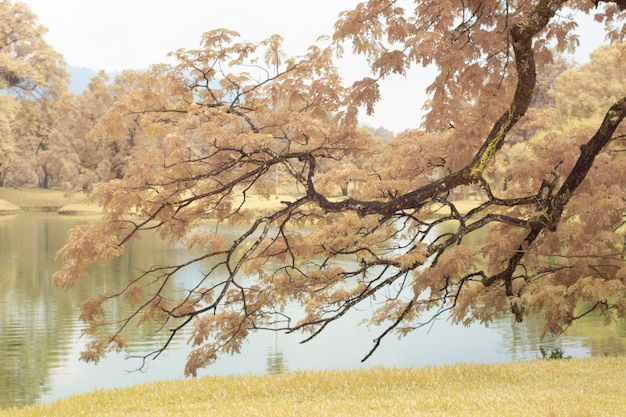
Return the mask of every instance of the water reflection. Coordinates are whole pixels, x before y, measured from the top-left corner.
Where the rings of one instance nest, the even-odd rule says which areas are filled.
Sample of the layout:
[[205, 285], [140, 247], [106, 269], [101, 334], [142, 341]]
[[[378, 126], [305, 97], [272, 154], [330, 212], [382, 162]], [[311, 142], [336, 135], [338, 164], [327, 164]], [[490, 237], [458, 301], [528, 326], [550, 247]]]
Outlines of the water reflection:
[[[155, 361], [149, 361], [144, 372], [138, 372], [141, 361], [127, 360], [124, 354], [110, 355], [97, 365], [79, 362], [79, 354], [84, 342], [80, 339], [81, 323], [77, 321], [79, 304], [86, 298], [110, 289], [119, 288], [142, 267], [187, 259], [193, 255], [181, 248], [169, 247], [158, 239], [145, 238], [133, 241], [126, 254], [106, 267], [94, 269], [90, 278], [79, 281], [75, 289], [69, 292], [62, 292], [51, 284], [50, 276], [60, 266], [54, 255], [65, 241], [68, 229], [84, 219], [63, 217], [53, 214], [29, 213], [0, 219], [0, 389], [0, 407], [50, 401], [77, 393], [167, 379], [182, 378], [188, 348], [185, 344], [185, 335], [175, 340], [171, 347]], [[453, 326], [441, 319], [431, 327], [419, 329], [400, 342], [391, 337], [384, 341], [380, 349], [364, 365], [359, 360], [370, 350], [372, 341], [378, 334], [376, 330], [357, 326], [368, 309], [348, 313], [342, 320], [329, 326], [319, 337], [303, 345], [297, 335], [263, 332], [254, 333], [240, 355], [223, 357], [215, 365], [200, 373], [215, 375], [276, 373], [301, 369], [351, 369], [376, 366], [400, 367], [438, 365], [461, 362], [500, 362], [538, 358], [540, 344], [540, 323], [531, 321], [516, 325], [507, 319], [494, 322], [490, 328]], [[626, 322], [604, 328], [592, 319], [573, 326], [569, 334], [556, 342], [568, 355], [579, 356], [626, 353]], [[159, 346], [165, 336], [150, 337], [154, 329], [140, 327], [131, 338], [135, 351], [145, 352]], [[181, 291], [197, 271], [190, 271], [176, 280], [177, 289]]]
[[267, 349], [266, 358], [266, 372], [269, 374], [280, 374], [288, 371], [288, 369], [284, 355], [282, 350], [279, 346], [278, 341], [278, 334], [276, 334], [276, 340], [275, 344]]
[[0, 404], [31, 402], [38, 397], [41, 388], [49, 377], [49, 365], [60, 352], [66, 350], [68, 346], [66, 316], [74, 314], [75, 309], [70, 300], [53, 287], [49, 279], [39, 279], [49, 276], [58, 265], [48, 255], [56, 245], [53, 239], [62, 239], [67, 229], [58, 223], [25, 221], [20, 216], [13, 219], [3, 219], [0, 223], [0, 264], [3, 268], [0, 272], [0, 356], [0, 386], [2, 393]]

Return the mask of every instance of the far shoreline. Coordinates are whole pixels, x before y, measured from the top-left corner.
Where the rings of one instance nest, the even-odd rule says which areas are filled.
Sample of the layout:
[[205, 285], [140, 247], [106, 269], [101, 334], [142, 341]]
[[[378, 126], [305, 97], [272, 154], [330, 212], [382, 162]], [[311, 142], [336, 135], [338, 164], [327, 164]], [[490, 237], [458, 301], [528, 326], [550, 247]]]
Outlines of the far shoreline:
[[87, 202], [88, 195], [83, 192], [79, 192], [69, 193], [59, 189], [25, 188], [20, 188], [0, 187], [0, 214], [4, 215], [11, 214], [16, 214], [22, 212], [57, 212], [61, 214], [64, 212], [84, 212], [88, 214], [100, 213], [101, 209], [96, 205]]
[[[102, 207], [96, 203], [90, 202], [88, 194], [84, 192], [69, 192], [58, 189], [0, 187], [0, 216], [12, 215], [24, 212], [55, 212], [60, 215], [73, 216], [85, 215], [90, 216], [102, 214]], [[245, 199], [245, 209], [261, 212], [271, 212], [283, 208], [286, 201], [292, 201], [296, 196], [285, 194], [280, 194], [267, 197], [256, 195], [247, 195]], [[453, 202], [459, 212], [467, 212], [483, 202], [479, 200], [459, 200]], [[443, 216], [449, 214], [449, 208], [444, 204], [437, 204], [432, 207], [433, 216]], [[242, 195], [237, 195], [236, 201], [237, 205], [243, 202]]]

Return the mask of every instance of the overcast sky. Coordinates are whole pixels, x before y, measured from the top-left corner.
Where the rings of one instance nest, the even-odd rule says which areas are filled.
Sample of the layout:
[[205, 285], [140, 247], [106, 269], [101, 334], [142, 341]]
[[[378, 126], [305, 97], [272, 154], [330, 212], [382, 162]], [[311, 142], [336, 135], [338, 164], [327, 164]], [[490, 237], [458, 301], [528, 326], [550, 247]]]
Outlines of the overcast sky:
[[[289, 55], [300, 55], [321, 35], [332, 33], [334, 23], [339, 13], [356, 5], [360, 0], [320, 0], [310, 1], [288, 0], [183, 0], [173, 1], [155, 0], [22, 0], [38, 17], [38, 22], [49, 29], [46, 39], [50, 45], [63, 55], [69, 65], [101, 70], [142, 69], [156, 63], [166, 62], [167, 53], [180, 48], [196, 48], [203, 32], [222, 27], [238, 31], [244, 40], [257, 41], [277, 32], [285, 38], [284, 50]], [[406, 80], [399, 76], [387, 81], [383, 89], [383, 100], [377, 107], [375, 118], [363, 118], [364, 122], [374, 127], [382, 126], [395, 132], [418, 126], [425, 96], [423, 91], [432, 75], [416, 72]], [[579, 61], [586, 59], [589, 52], [599, 45], [603, 38], [597, 28], [586, 25], [582, 31]], [[352, 68], [348, 66], [344, 75], [350, 81]]]

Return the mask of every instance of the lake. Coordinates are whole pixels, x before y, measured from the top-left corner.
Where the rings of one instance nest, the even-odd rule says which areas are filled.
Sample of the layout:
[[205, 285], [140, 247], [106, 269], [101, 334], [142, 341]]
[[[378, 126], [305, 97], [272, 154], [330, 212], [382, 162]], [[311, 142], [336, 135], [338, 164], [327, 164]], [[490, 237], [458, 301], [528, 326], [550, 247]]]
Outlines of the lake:
[[[82, 324], [78, 319], [78, 307], [82, 301], [109, 288], [119, 288], [140, 268], [151, 264], [183, 259], [189, 255], [185, 249], [169, 246], [155, 238], [143, 238], [132, 242], [124, 256], [105, 267], [95, 269], [89, 278], [80, 281], [70, 292], [62, 292], [51, 283], [50, 277], [60, 265], [54, 254], [64, 244], [69, 228], [87, 220], [82, 217], [68, 217], [50, 213], [24, 213], [0, 218], [0, 407], [48, 402], [74, 394], [155, 381], [182, 378], [188, 348], [185, 337], [179, 338], [157, 360], [148, 362], [147, 370], [137, 371], [141, 363], [126, 358], [125, 354], [111, 355], [96, 365], [78, 361], [84, 342], [80, 337]], [[319, 338], [300, 345], [301, 336], [269, 332], [255, 333], [240, 355], [222, 357], [212, 366], [199, 372], [199, 375], [262, 374], [305, 369], [355, 369], [365, 367], [419, 367], [467, 362], [472, 363], [487, 363], [534, 359], [541, 357], [540, 346], [559, 347], [570, 357], [626, 354], [626, 322], [605, 327], [596, 319], [583, 320], [555, 342], [539, 340], [540, 323], [530, 321], [517, 325], [509, 319], [498, 320], [488, 328], [478, 325], [468, 327], [454, 326], [442, 319], [399, 340], [389, 336], [366, 363], [359, 362], [369, 350], [377, 331], [357, 326], [365, 312], [356, 311], [330, 326]], [[163, 338], [150, 336], [147, 330], [137, 329], [132, 337], [133, 353], [147, 352], [161, 344]]]

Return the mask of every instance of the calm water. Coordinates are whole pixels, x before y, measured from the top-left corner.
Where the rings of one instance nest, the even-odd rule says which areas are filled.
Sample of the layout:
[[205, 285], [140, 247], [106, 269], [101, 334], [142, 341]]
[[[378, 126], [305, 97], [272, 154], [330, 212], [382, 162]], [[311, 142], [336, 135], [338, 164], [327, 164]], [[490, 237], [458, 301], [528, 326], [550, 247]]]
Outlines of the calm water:
[[[83, 280], [70, 292], [62, 292], [51, 284], [50, 277], [59, 265], [54, 253], [63, 245], [68, 229], [84, 220], [52, 214], [31, 213], [0, 218], [0, 407], [48, 402], [74, 394], [107, 388], [125, 386], [159, 380], [182, 378], [185, 359], [188, 351], [184, 338], [178, 340], [143, 372], [136, 371], [140, 364], [126, 359], [124, 354], [109, 356], [97, 365], [82, 363], [78, 358], [84, 342], [80, 337], [82, 323], [78, 321], [78, 306], [83, 300], [108, 288], [119, 288], [137, 268], [189, 256], [184, 249], [168, 247], [157, 239], [144, 238], [133, 242], [125, 256], [105, 268], [95, 270], [91, 277]], [[422, 329], [399, 341], [392, 337], [387, 338], [377, 352], [364, 365], [359, 360], [367, 353], [376, 334], [356, 325], [364, 312], [355, 312], [309, 343], [301, 345], [299, 336], [270, 333], [256, 333], [239, 356], [221, 358], [215, 365], [203, 371], [201, 375], [258, 374], [304, 369], [352, 369], [377, 366], [404, 367], [437, 365], [464, 362], [487, 363], [540, 358], [539, 346], [560, 346], [566, 354], [577, 357], [626, 353], [626, 323], [604, 328], [595, 320], [583, 321], [554, 345], [539, 341], [539, 323], [512, 324], [510, 320], [498, 321], [488, 328], [477, 326], [466, 328], [452, 325], [442, 320], [427, 329]], [[138, 329], [133, 347], [134, 352], [145, 352], [158, 345], [162, 339], [148, 337], [149, 333]]]

